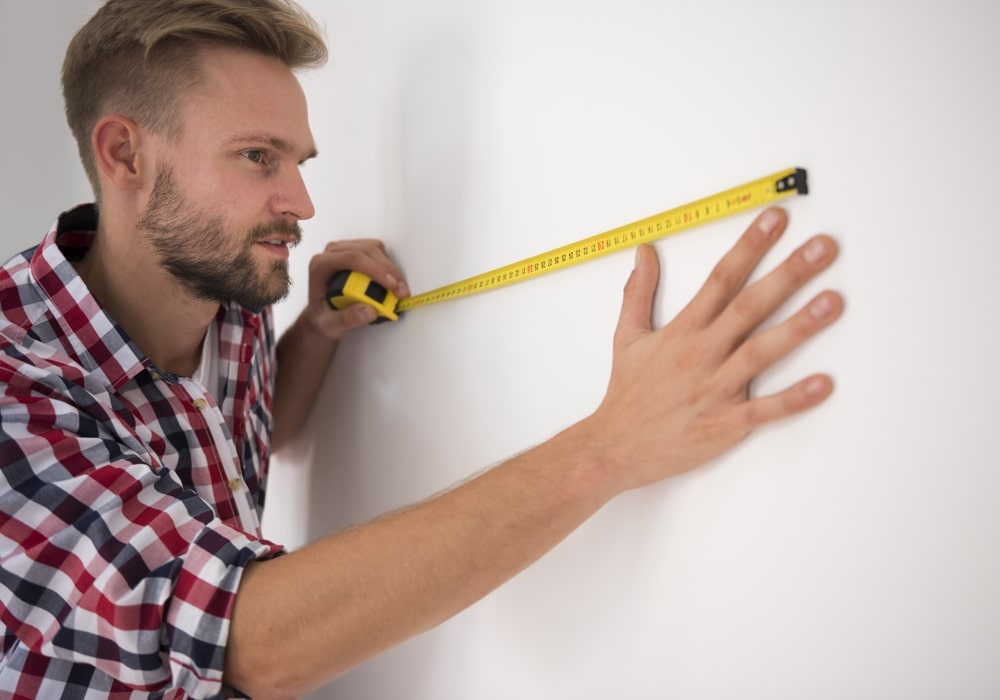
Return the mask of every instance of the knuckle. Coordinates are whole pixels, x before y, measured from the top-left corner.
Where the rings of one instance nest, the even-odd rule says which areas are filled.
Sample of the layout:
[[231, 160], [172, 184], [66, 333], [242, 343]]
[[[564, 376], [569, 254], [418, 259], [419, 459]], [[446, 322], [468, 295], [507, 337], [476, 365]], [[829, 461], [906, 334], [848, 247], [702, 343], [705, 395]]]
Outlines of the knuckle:
[[724, 259], [712, 269], [709, 276], [709, 282], [714, 285], [722, 288], [729, 289], [736, 287], [739, 283], [738, 277]]
[[773, 281], [774, 293], [776, 297], [786, 300], [809, 279], [808, 271], [795, 260], [788, 260], [774, 270]]
[[743, 404], [738, 423], [741, 431], [748, 432], [754, 428], [759, 426], [766, 422], [764, 411], [760, 402], [755, 400], [749, 401]]
[[781, 278], [786, 288], [790, 291], [798, 288], [817, 274], [815, 266], [811, 265], [800, 255], [789, 258], [779, 269]]
[[768, 366], [774, 361], [774, 352], [764, 341], [763, 337], [753, 337], [745, 342], [740, 349], [743, 363], [755, 373]]
[[762, 305], [757, 296], [748, 290], [744, 290], [744, 292], [736, 296], [731, 305], [734, 313], [740, 318], [749, 319], [758, 319], [762, 313]]

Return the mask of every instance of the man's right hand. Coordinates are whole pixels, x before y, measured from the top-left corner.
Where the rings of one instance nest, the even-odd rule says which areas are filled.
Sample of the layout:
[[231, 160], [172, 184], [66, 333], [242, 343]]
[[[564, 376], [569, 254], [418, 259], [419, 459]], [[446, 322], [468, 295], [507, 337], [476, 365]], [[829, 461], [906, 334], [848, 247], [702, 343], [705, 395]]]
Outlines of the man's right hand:
[[801, 344], [837, 320], [844, 308], [841, 295], [825, 290], [789, 318], [764, 330], [759, 330], [791, 295], [829, 266], [837, 258], [837, 244], [825, 234], [809, 240], [763, 278], [745, 287], [753, 270], [786, 229], [787, 217], [783, 209], [771, 208], [760, 215], [718, 264], [691, 302], [664, 328], [653, 330], [651, 323], [652, 306], [659, 273], [655, 252], [649, 245], [638, 248], [636, 266], [627, 284], [614, 343], [614, 358], [607, 395], [591, 419], [600, 428], [590, 432], [600, 441], [595, 447], [605, 463], [613, 492], [637, 487], [696, 468], [734, 446], [755, 428], [816, 406], [830, 395], [834, 386], [828, 375], [814, 374], [771, 396], [750, 397], [750, 381]]

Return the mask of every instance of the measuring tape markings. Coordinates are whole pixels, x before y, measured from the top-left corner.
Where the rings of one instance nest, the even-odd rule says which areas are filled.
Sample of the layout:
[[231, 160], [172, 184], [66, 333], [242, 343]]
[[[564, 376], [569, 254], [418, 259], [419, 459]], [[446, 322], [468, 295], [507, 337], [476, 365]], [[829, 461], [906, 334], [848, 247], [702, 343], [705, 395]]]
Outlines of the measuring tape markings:
[[392, 293], [363, 274], [355, 272], [338, 273], [327, 294], [332, 306], [340, 309], [351, 303], [364, 302], [379, 310], [379, 321], [396, 319], [398, 312], [489, 290], [551, 272], [673, 234], [760, 206], [796, 194], [808, 194], [807, 173], [803, 168], [790, 168], [730, 189], [544, 253], [398, 301]]

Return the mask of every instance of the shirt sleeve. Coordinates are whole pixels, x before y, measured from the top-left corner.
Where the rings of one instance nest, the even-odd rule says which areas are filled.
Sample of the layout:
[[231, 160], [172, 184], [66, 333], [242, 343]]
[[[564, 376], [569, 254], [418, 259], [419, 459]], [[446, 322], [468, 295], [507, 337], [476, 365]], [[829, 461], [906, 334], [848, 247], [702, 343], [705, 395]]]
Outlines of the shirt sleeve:
[[128, 688], [150, 691], [177, 687], [193, 698], [219, 697], [223, 692], [222, 673], [232, 605], [246, 563], [278, 554], [281, 548], [223, 524], [195, 491], [183, 487], [167, 467], [158, 466], [105, 431], [101, 423], [78, 406], [40, 394], [14, 398], [5, 390], [0, 406], [0, 621], [31, 654], [58, 662], [90, 666]]

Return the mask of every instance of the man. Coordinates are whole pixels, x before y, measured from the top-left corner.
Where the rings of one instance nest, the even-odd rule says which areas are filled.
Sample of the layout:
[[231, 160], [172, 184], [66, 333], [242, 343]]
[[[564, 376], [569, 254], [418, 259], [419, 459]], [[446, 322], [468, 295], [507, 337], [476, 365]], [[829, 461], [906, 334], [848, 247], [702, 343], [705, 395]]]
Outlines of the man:
[[359, 269], [405, 298], [405, 279], [376, 240], [334, 242], [310, 262], [308, 306], [276, 344], [270, 307], [288, 292], [287, 255], [313, 210], [298, 167], [316, 154], [295, 69], [323, 64], [327, 50], [309, 18], [287, 0], [109, 0], [73, 39], [62, 71], [68, 118], [98, 202], [64, 213], [38, 247], [8, 261], [0, 273], [0, 514], [0, 625], [3, 632], [0, 691], [2, 697], [296, 697], [372, 656], [453, 616], [533, 562], [616, 495], [694, 468], [734, 445], [755, 427], [814, 407], [833, 391], [829, 377], [814, 375], [772, 396], [749, 398], [751, 379], [839, 317], [841, 296], [824, 291], [791, 318], [762, 332], [753, 333], [791, 294], [833, 262], [837, 247], [827, 235], [814, 237], [762, 279], [744, 288], [748, 276], [787, 225], [780, 209], [763, 212], [720, 263], [691, 303], [664, 329], [649, 326], [659, 268], [652, 247], [641, 246], [625, 289], [607, 395], [592, 415], [540, 445], [436, 498], [289, 553], [262, 538], [259, 525], [269, 454], [289, 440], [310, 410], [321, 379], [343, 334], [374, 319], [369, 307], [328, 308], [324, 283], [336, 269]]

